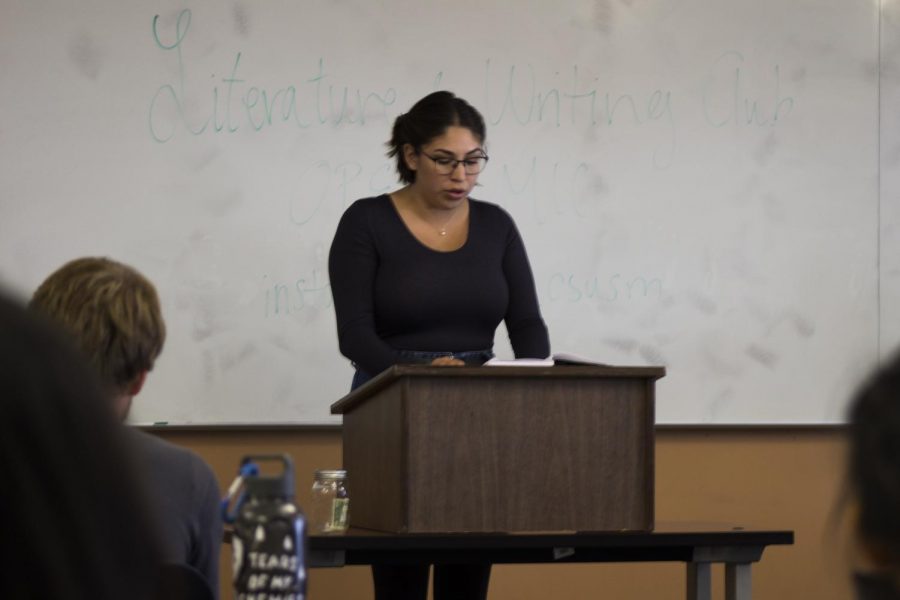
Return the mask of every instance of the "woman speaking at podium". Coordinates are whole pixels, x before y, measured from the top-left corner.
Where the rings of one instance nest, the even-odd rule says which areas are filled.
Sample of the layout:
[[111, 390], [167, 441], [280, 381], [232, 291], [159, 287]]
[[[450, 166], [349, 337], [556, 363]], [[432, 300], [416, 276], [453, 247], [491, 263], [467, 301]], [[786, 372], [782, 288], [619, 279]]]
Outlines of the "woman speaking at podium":
[[[484, 119], [469, 103], [445, 90], [424, 97], [394, 122], [388, 156], [396, 159], [399, 179], [405, 185], [392, 193], [353, 202], [340, 219], [329, 255], [329, 273], [336, 315], [340, 351], [356, 366], [352, 389], [394, 364], [423, 363], [442, 366], [480, 365], [491, 358], [496, 327], [504, 320], [516, 358], [546, 358], [550, 353], [548, 333], [539, 309], [533, 277], [523, 242], [510, 216], [498, 206], [468, 197], [487, 163]], [[491, 565], [441, 565], [435, 567], [435, 599], [486, 597]], [[378, 566], [373, 567], [376, 600], [404, 598], [423, 600], [427, 597], [428, 567]]]

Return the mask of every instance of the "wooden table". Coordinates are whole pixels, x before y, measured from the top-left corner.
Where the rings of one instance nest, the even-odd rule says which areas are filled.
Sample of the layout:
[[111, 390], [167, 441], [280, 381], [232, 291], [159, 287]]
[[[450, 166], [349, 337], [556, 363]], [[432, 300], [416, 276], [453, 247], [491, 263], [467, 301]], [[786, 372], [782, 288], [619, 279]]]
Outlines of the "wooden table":
[[659, 523], [653, 532], [558, 532], [534, 533], [394, 534], [353, 528], [345, 534], [309, 536], [309, 567], [340, 567], [346, 565], [458, 563], [526, 564], [547, 563], [636, 562], [684, 562], [687, 570], [686, 599], [691, 600], [707, 600], [711, 598], [711, 564], [725, 564], [725, 600], [751, 600], [751, 564], [760, 560], [764, 549], [770, 545], [793, 544], [793, 531], [753, 529], [724, 524], [678, 523]]

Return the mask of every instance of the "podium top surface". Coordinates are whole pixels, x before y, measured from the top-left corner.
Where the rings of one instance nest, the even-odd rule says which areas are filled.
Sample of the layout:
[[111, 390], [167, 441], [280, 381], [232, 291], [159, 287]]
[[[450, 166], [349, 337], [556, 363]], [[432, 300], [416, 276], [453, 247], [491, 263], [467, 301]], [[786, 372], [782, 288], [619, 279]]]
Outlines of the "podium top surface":
[[645, 379], [653, 381], [665, 376], [665, 367], [655, 366], [649, 367], [627, 366], [563, 365], [541, 367], [497, 366], [477, 366], [455, 367], [423, 365], [393, 365], [363, 385], [332, 404], [331, 414], [342, 414], [401, 378], [493, 378], [544, 379], [548, 378], [583, 379]]

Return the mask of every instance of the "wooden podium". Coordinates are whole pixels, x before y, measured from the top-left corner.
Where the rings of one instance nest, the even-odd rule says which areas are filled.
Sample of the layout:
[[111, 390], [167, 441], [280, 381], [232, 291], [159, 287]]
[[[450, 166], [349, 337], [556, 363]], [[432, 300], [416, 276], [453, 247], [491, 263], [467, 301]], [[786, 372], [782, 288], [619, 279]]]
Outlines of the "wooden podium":
[[333, 404], [330, 412], [343, 415], [343, 463], [348, 472], [351, 526], [400, 533], [441, 532], [591, 531], [652, 530], [654, 522], [654, 385], [666, 373], [663, 367], [556, 366], [552, 367], [441, 367], [398, 364]]

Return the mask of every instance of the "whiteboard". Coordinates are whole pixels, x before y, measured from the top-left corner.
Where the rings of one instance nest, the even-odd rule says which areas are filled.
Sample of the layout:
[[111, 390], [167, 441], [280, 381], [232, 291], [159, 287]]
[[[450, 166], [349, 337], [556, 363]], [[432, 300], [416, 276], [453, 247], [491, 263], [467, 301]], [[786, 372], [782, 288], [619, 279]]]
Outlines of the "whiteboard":
[[[110, 0], [1, 0], [0, 5], [0, 179], [0, 284], [26, 296], [61, 263], [81, 255], [106, 255], [133, 265], [157, 283], [169, 332], [166, 348], [133, 410], [136, 422], [201, 423], [338, 423], [327, 408], [348, 390], [353, 369], [338, 352], [326, 257], [338, 218], [353, 200], [395, 189], [396, 179], [383, 148], [394, 118], [431, 90], [449, 88], [481, 109], [488, 123], [488, 165], [473, 196], [501, 205], [513, 215], [526, 242], [553, 348], [620, 365], [666, 365], [669, 374], [658, 385], [657, 420], [673, 424], [797, 424], [841, 422], [848, 395], [862, 377], [900, 337], [900, 298], [898, 83], [897, 5], [841, 0], [504, 0], [439, 2], [347, 0], [129, 3]], [[495, 347], [500, 357], [512, 356], [502, 326]]]
[[882, 356], [887, 357], [895, 353], [900, 342], [900, 253], [900, 3], [887, 1], [882, 8], [880, 71], [880, 198], [881, 202], [879, 238], [881, 252], [879, 256], [881, 345]]

